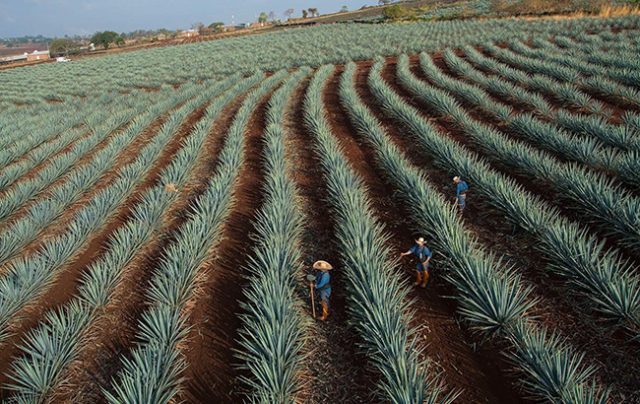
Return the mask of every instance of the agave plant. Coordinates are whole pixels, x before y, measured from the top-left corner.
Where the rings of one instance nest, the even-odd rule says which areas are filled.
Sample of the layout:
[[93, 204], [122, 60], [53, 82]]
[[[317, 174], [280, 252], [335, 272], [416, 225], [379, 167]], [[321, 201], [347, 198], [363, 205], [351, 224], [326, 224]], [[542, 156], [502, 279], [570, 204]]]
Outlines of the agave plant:
[[[552, 268], [578, 286], [583, 287], [582, 282], [590, 283], [591, 287], [582, 290], [585, 296], [595, 303], [594, 307], [603, 314], [622, 320], [633, 330], [638, 328], [638, 314], [640, 310], [636, 277], [630, 274], [629, 265], [620, 260], [616, 252], [602, 254], [601, 249], [592, 247], [598, 245], [594, 238], [590, 236], [576, 224], [560, 218], [557, 212], [538, 198], [528, 193], [512, 180], [493, 171], [485, 162], [448, 140], [424, 120], [416, 110], [409, 106], [384, 84], [379, 77], [380, 63], [373, 71], [369, 81], [371, 89], [387, 114], [408, 129], [422, 148], [433, 157], [435, 163], [451, 171], [461, 173], [475, 183], [491, 204], [505, 213], [506, 217], [541, 241], [539, 248], [545, 254], [549, 254], [555, 264]], [[630, 287], [603, 287], [601, 282], [592, 283], [592, 279], [614, 279], [621, 284]], [[571, 237], [556, 237], [559, 228], [571, 233]], [[522, 161], [526, 161], [527, 152], [523, 150], [521, 154]], [[481, 132], [484, 127], [479, 125], [474, 131]], [[513, 197], [513, 189], [517, 189], [517, 197]], [[608, 295], [607, 299], [600, 298], [602, 293]], [[615, 271], [615, 276], [607, 275], [611, 271]], [[623, 302], [623, 304], [610, 304], [613, 302]], [[593, 294], [592, 290], [598, 290], [598, 294]], [[499, 143], [492, 147], [500, 147]]]
[[252, 112], [261, 98], [282, 81], [288, 72], [280, 71], [262, 82], [260, 86], [249, 94], [236, 115], [228, 133], [227, 139], [219, 157], [220, 163], [204, 194], [193, 203], [186, 222], [180, 227], [175, 241], [166, 250], [158, 267], [154, 272], [147, 294], [150, 309], [145, 312], [140, 320], [138, 336], [140, 342], [133, 351], [133, 360], [124, 360], [123, 369], [113, 382], [110, 391], [104, 391], [109, 402], [126, 402], [137, 403], [149, 400], [160, 403], [168, 403], [176, 394], [184, 364], [177, 346], [186, 334], [184, 307], [192, 296], [196, 274], [220, 236], [222, 227], [231, 209], [234, 199], [233, 188], [244, 160], [245, 130]]
[[[590, 369], [582, 366], [582, 356], [568, 346], [551, 343], [533, 344], [531, 339], [517, 333], [520, 324], [531, 321], [526, 314], [536, 303], [528, 297], [530, 290], [510, 268], [490, 254], [486, 253], [464, 229], [451, 208], [415, 167], [410, 164], [394, 144], [389, 141], [380, 124], [362, 104], [355, 90], [353, 82], [354, 64], [349, 64], [346, 69], [341, 82], [341, 100], [359, 131], [372, 145], [376, 151], [377, 159], [406, 202], [412, 209], [421, 226], [433, 229], [434, 241], [443, 252], [450, 266], [447, 277], [456, 287], [460, 294], [458, 298], [461, 304], [461, 313], [470, 324], [484, 334], [496, 334], [509, 339], [513, 338], [514, 345], [525, 350], [538, 352], [541, 356], [526, 362], [517, 358], [514, 362], [528, 375], [527, 384], [531, 392], [542, 398], [556, 395], [556, 387], [575, 391], [588, 382]], [[586, 375], [582, 378], [569, 378], [560, 380], [557, 386], [550, 386], [528, 370], [533, 367], [547, 374], [555, 374], [564, 370], [564, 363], [543, 360], [547, 357], [560, 357], [568, 359], [576, 371]], [[400, 101], [386, 85], [379, 74], [384, 62], [378, 61], [373, 67], [369, 80], [372, 90], [387, 110], [391, 110], [391, 105]], [[598, 391], [598, 398], [606, 394]]]
[[242, 362], [241, 368], [248, 370], [248, 376], [240, 376], [241, 381], [249, 388], [247, 395], [251, 402], [293, 402], [303, 383], [300, 377], [305, 328], [299, 302], [296, 296], [297, 277], [300, 272], [302, 216], [296, 203], [297, 191], [295, 183], [289, 176], [289, 166], [292, 162], [287, 162], [285, 131], [283, 123], [287, 102], [293, 91], [309, 73], [309, 69], [302, 68], [291, 76], [271, 97], [266, 117], [267, 125], [265, 132], [265, 201], [257, 216], [256, 225], [259, 243], [247, 269], [247, 273], [261, 275], [249, 278], [249, 284], [244, 293], [246, 299], [242, 304], [244, 312], [240, 315], [244, 326], [240, 329], [240, 349], [237, 355]]
[[460, 107], [453, 102], [445, 102], [442, 98], [452, 98], [448, 93], [438, 89], [416, 78], [408, 68], [407, 57], [398, 59], [398, 79], [407, 90], [434, 109], [442, 116], [452, 117], [459, 128], [493, 160], [499, 161], [518, 170], [522, 174], [535, 178], [546, 178], [547, 182], [574, 203], [582, 211], [600, 223], [603, 230], [617, 235], [626, 246], [633, 249], [640, 245], [640, 200], [603, 175], [574, 164], [563, 164], [552, 156], [518, 141], [513, 140], [484, 124], [473, 119]]
[[[339, 145], [330, 130], [321, 96], [324, 85], [333, 71], [334, 66], [323, 66], [317, 71], [310, 84], [304, 99], [304, 114], [305, 124], [316, 139], [315, 145], [331, 195], [330, 202], [336, 211], [337, 236], [341, 249], [343, 268], [347, 277], [349, 296], [349, 310], [353, 324], [364, 341], [372, 361], [381, 374], [379, 395], [389, 402], [432, 402], [443, 394], [437, 383], [427, 381], [415, 350], [414, 331], [409, 325], [411, 317], [406, 290], [402, 285], [395, 268], [396, 263], [388, 259], [389, 252], [382, 226], [373, 213], [361, 179], [350, 168]], [[442, 401], [449, 402], [452, 397], [443, 396]]]
[[[165, 211], [177, 198], [176, 193], [167, 193], [162, 186], [158, 185], [145, 192], [132, 212], [132, 218], [121, 227], [110, 237], [106, 253], [97, 261], [92, 263], [83, 276], [78, 298], [72, 301], [62, 309], [51, 314], [52, 318], [47, 320], [28, 337], [22, 351], [26, 354], [14, 363], [14, 372], [11, 377], [16, 382], [13, 388], [22, 397], [30, 397], [34, 400], [40, 400], [59, 383], [65, 367], [79, 352], [83, 339], [82, 332], [86, 327], [99, 313], [99, 308], [107, 304], [113, 293], [125, 268], [140, 251], [141, 247], [162, 229]], [[204, 118], [210, 128], [221, 109], [239, 94], [261, 79], [261, 75], [256, 75], [240, 82], [215, 99], [207, 109]], [[166, 143], [161, 141], [147, 145], [142, 151], [151, 150], [156, 156]], [[128, 167], [136, 165], [138, 169], [130, 179], [124, 181], [133, 182], [147, 166], [133, 162]], [[225, 89], [240, 77], [231, 77], [213, 88]], [[194, 131], [189, 135], [204, 141], [208, 131]], [[181, 163], [175, 159], [162, 172], [177, 172], [175, 167]], [[36, 378], [31, 369], [47, 369], [46, 373]], [[193, 159], [202, 151], [198, 148], [189, 150]], [[193, 165], [186, 165], [185, 170], [192, 171]], [[183, 153], [184, 147], [177, 152]], [[185, 93], [192, 96], [192, 92]]]
[[[30, 300], [48, 286], [63, 267], [65, 263], [76, 255], [85, 243], [90, 234], [104, 224], [115, 212], [125, 198], [133, 192], [134, 185], [141, 181], [142, 175], [151, 168], [152, 155], [157, 158], [178, 126], [179, 122], [167, 121], [166, 125], [175, 125], [172, 130], [162, 131], [154, 139], [153, 145], [143, 149], [140, 158], [146, 158], [150, 163], [146, 165], [136, 164], [139, 171], [128, 177], [119, 179], [109, 186], [99, 191], [89, 203], [77, 212], [63, 233], [45, 241], [37, 253], [24, 259], [14, 260], [9, 263], [9, 272], [6, 276], [12, 281], [0, 284], [7, 287], [2, 293], [8, 296], [15, 296], [12, 302], [6, 301], [0, 302], [0, 335], [4, 335], [6, 325], [14, 314]], [[183, 120], [191, 110], [188, 104], [175, 113], [182, 114]], [[200, 95], [200, 103], [204, 102], [211, 93], [206, 92]], [[180, 99], [171, 99], [166, 102], [176, 104]], [[213, 87], [210, 91], [215, 92], [219, 88]]]

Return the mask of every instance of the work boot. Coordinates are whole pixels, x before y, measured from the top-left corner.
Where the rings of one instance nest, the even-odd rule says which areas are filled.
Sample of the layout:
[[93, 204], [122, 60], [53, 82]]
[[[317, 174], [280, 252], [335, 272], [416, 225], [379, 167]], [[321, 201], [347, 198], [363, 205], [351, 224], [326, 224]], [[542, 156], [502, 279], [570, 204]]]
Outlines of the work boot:
[[421, 285], [422, 288], [426, 288], [426, 287], [428, 283], [429, 278], [429, 274], [426, 270], [423, 277], [423, 281]]
[[416, 286], [420, 285], [422, 279], [421, 272], [416, 272], [416, 280], [415, 284]]
[[323, 321], [327, 320], [329, 312], [329, 307], [328, 303], [323, 301], [322, 303], [321, 301], [322, 309], [322, 318], [321, 316], [320, 320]]

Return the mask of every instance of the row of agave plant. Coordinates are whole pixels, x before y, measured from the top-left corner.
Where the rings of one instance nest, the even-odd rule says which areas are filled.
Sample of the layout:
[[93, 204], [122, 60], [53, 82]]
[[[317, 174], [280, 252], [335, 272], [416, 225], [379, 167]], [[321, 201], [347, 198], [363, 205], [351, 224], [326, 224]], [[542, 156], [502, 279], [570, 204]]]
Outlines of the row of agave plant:
[[425, 365], [420, 361], [413, 328], [410, 327], [412, 315], [406, 289], [397, 270], [397, 262], [390, 258], [387, 236], [372, 208], [363, 182], [350, 166], [329, 126], [322, 98], [324, 86], [334, 70], [333, 66], [327, 65], [319, 68], [310, 83], [304, 99], [304, 123], [314, 138], [314, 145], [329, 191], [329, 202], [333, 209], [337, 240], [341, 253], [341, 272], [345, 274], [348, 300], [348, 311], [351, 317], [351, 321], [361, 338], [371, 361], [379, 371], [379, 394], [384, 401], [398, 403], [449, 402], [454, 397], [442, 394], [442, 387], [434, 380], [427, 379]]
[[[639, 49], [637, 41], [635, 42], [626, 36], [615, 35], [608, 38], [598, 35], [591, 35], [581, 40], [559, 35], [555, 37], [553, 43], [545, 44], [541, 42], [536, 38], [533, 39], [533, 45], [538, 48], [545, 47], [552, 45], [558, 48], [571, 53], [577, 51], [575, 56], [579, 57], [588, 62], [605, 66], [612, 66], [622, 68], [638, 69], [640, 66], [634, 56]], [[614, 56], [608, 52], [615, 52]]]
[[[0, 152], [0, 189], [5, 189], [28, 170], [47, 160], [47, 158], [60, 151], [78, 139], [89, 130], [85, 125], [91, 128], [95, 127], [105, 120], [108, 116], [113, 115], [112, 107], [99, 106], [99, 108], [93, 109], [83, 119], [67, 120], [57, 123], [53, 123], [36, 128], [26, 127], [30, 131], [26, 135], [14, 140], [5, 139], [5, 146]], [[125, 110], [134, 107], [133, 102], [120, 106], [119, 110]], [[6, 133], [7, 138], [12, 137]]]
[[[617, 148], [624, 151], [640, 151], [640, 139], [633, 135], [634, 131], [628, 124], [620, 125], [610, 124], [604, 116], [577, 114], [561, 108], [556, 110], [538, 93], [512, 83], [504, 78], [509, 73], [503, 74], [497, 72], [502, 71], [514, 71], [517, 77], [523, 73], [510, 67], [478, 54], [484, 60], [483, 67], [491, 66], [497, 74], [493, 76], [483, 73], [466, 60], [456, 54], [450, 48], [444, 51], [444, 60], [447, 66], [457, 77], [481, 88], [489, 93], [518, 104], [526, 106], [534, 114], [544, 120], [555, 124], [559, 127], [570, 131], [576, 134], [590, 137], [596, 139], [604, 145]], [[520, 80], [516, 83], [523, 84]], [[475, 49], [470, 52], [477, 52]]]
[[[500, 259], [487, 251], [466, 231], [456, 212], [437, 191], [421, 171], [410, 164], [396, 145], [391, 142], [380, 123], [362, 102], [355, 89], [354, 79], [355, 65], [351, 63], [346, 68], [341, 80], [340, 91], [341, 102], [359, 133], [375, 150], [377, 162], [404, 202], [410, 209], [420, 228], [429, 230], [431, 241], [444, 256], [447, 269], [446, 278], [455, 286], [461, 314], [474, 330], [487, 337], [499, 337], [511, 342], [513, 350], [508, 352], [516, 366], [526, 375], [523, 383], [530, 393], [541, 399], [558, 402], [605, 403], [609, 392], [597, 385], [592, 377], [595, 369], [584, 364], [583, 356], [535, 321], [529, 314], [537, 302], [530, 295], [531, 287], [525, 285], [518, 274]], [[369, 77], [369, 87], [386, 112], [405, 125], [414, 135], [420, 131], [433, 150], [437, 150], [438, 161], [450, 161], [456, 166], [473, 166], [475, 162], [467, 159], [452, 142], [445, 141], [389, 88], [380, 75], [384, 61], [377, 61]]]
[[176, 232], [174, 241], [165, 249], [163, 256], [153, 273], [146, 300], [149, 308], [142, 314], [137, 335], [138, 343], [131, 353], [131, 358], [124, 358], [122, 369], [105, 395], [110, 403], [167, 403], [172, 401], [178, 392], [182, 372], [185, 366], [179, 345], [186, 335], [188, 330], [186, 323], [189, 313], [186, 307], [193, 296], [196, 276], [221, 238], [223, 226], [235, 202], [234, 188], [245, 160], [245, 134], [248, 122], [259, 101], [271, 90], [281, 82], [288, 73], [281, 70], [262, 82], [259, 86], [248, 94], [229, 128], [224, 146], [220, 153], [215, 175], [210, 179], [206, 191], [192, 203], [185, 221]]
[[[130, 219], [115, 231], [107, 242], [107, 251], [87, 268], [82, 280], [77, 297], [61, 308], [50, 311], [43, 322], [29, 334], [21, 348], [22, 356], [14, 362], [11, 377], [13, 381], [9, 387], [15, 392], [16, 401], [33, 402], [45, 401], [50, 393], [63, 382], [65, 369], [78, 355], [86, 341], [85, 334], [87, 327], [99, 317], [103, 309], [110, 301], [128, 267], [140, 259], [149, 243], [161, 234], [167, 223], [167, 211], [178, 198], [180, 194], [165, 191], [164, 184], [174, 183], [178, 189], [182, 189], [193, 175], [196, 162], [203, 149], [202, 145], [207, 137], [216, 118], [225, 107], [240, 94], [262, 79], [261, 73], [239, 82], [228, 89], [229, 84], [237, 80], [237, 76], [213, 86], [216, 91], [222, 93], [212, 100], [203, 117], [184, 141], [169, 165], [159, 173], [160, 183], [143, 192], [135, 206]], [[175, 132], [184, 117], [174, 113], [168, 120], [158, 136], [141, 150], [139, 158], [123, 169], [130, 173], [129, 178], [142, 177]]]
[[272, 96], [268, 104], [264, 137], [265, 148], [264, 157], [265, 163], [264, 202], [257, 215], [255, 227], [257, 235], [254, 253], [246, 269], [250, 281], [244, 291], [243, 313], [241, 319], [239, 358], [248, 375], [240, 377], [248, 389], [248, 401], [266, 403], [294, 403], [303, 383], [300, 376], [304, 359], [305, 331], [306, 326], [297, 289], [302, 272], [301, 263], [303, 215], [297, 203], [299, 195], [295, 182], [291, 176], [291, 161], [287, 156], [287, 133], [284, 123], [288, 103], [292, 93], [310, 73], [310, 69], [302, 68], [288, 78]]
[[[435, 162], [445, 169], [460, 173], [476, 184], [476, 189], [496, 208], [502, 212], [511, 222], [525, 230], [538, 240], [537, 249], [553, 263], [551, 269], [574, 284], [594, 303], [594, 308], [608, 317], [618, 319], [637, 333], [640, 323], [640, 284], [637, 277], [632, 274], [629, 264], [614, 251], [604, 251], [604, 244], [578, 224], [571, 222], [560, 216], [556, 210], [535, 196], [530, 194], [513, 180], [494, 171], [485, 162], [436, 131], [434, 127], [421, 117], [418, 111], [405, 103], [398, 95], [389, 91], [378, 79], [381, 66], [378, 62], [370, 77], [370, 84], [388, 114], [406, 126], [424, 150], [434, 157]], [[459, 125], [469, 137], [479, 137], [492, 130], [484, 125], [476, 124], [464, 117], [465, 121], [460, 121]], [[429, 87], [422, 81], [419, 88], [420, 94]], [[453, 155], [449, 148], [457, 148]], [[399, 70], [398, 75], [408, 74]]]
[[144, 111], [143, 107], [148, 108], [153, 104], [143, 102], [136, 108], [127, 109], [111, 116], [105, 116], [106, 119], [87, 136], [75, 143], [69, 151], [53, 156], [31, 177], [27, 177], [5, 190], [0, 199], [0, 220], [4, 220], [18, 209], [26, 202], [39, 196], [47, 187], [75, 169], [79, 161], [98, 146], [102, 142], [106, 141], [117, 130]]
[[[22, 156], [32, 148], [59, 135], [72, 128], [86, 123], [93, 127], [102, 121], [97, 119], [98, 115], [106, 111], [110, 111], [115, 108], [120, 108], [122, 104], [131, 105], [132, 100], [151, 95], [142, 93], [124, 97], [111, 95], [107, 97], [96, 97], [84, 101], [74, 100], [67, 105], [59, 104], [53, 104], [34, 108], [24, 107], [12, 109], [3, 109], [3, 113], [0, 117], [0, 167], [4, 167]], [[73, 108], [74, 114], [69, 114], [69, 108]]]
[[640, 184], [640, 164], [637, 152], [623, 152], [617, 149], [604, 146], [595, 138], [571, 134], [553, 124], [542, 120], [533, 114], [527, 113], [514, 113], [510, 107], [491, 98], [485, 91], [478, 87], [453, 78], [443, 73], [426, 53], [421, 53], [420, 58], [420, 65], [424, 73], [431, 83], [445, 90], [472, 107], [481, 109], [485, 113], [497, 120], [514, 135], [542, 149], [561, 155], [567, 160], [581, 163], [595, 170], [604, 170], [605, 173], [609, 172], [618, 180], [633, 186]]
[[548, 76], [561, 82], [568, 83], [584, 91], [592, 92], [636, 106], [640, 106], [640, 92], [628, 86], [624, 85], [602, 76], [582, 76], [578, 70], [568, 67], [556, 62], [545, 60], [550, 56], [543, 52], [546, 56], [544, 60], [526, 56], [508, 49], [501, 48], [493, 44], [483, 44], [483, 46], [491, 55], [504, 62], [510, 65], [519, 67], [526, 71], [540, 74], [544, 76]]
[[55, 279], [57, 274], [86, 248], [91, 235], [103, 227], [144, 179], [143, 175], [150, 170], [162, 151], [184, 119], [196, 108], [202, 105], [213, 94], [220, 89], [212, 86], [210, 91], [206, 87], [194, 86], [177, 93], [160, 108], [164, 110], [186, 100], [191, 99], [174, 113], [165, 123], [151, 144], [156, 147], [142, 149], [145, 153], [138, 156], [134, 163], [121, 168], [118, 172], [118, 178], [95, 194], [89, 202], [75, 213], [61, 233], [44, 241], [38, 251], [26, 257], [20, 257], [10, 262], [0, 278], [0, 340], [6, 338], [11, 323], [16, 313], [27, 304], [46, 290]]
[[[122, 153], [130, 148], [131, 144], [143, 134], [145, 130], [153, 121], [166, 112], [163, 105], [159, 108], [144, 103], [139, 106], [118, 117], [117, 122], [126, 122], [131, 119], [123, 130], [110, 136], [102, 143], [102, 147], [97, 152], [91, 149], [97, 139], [87, 142], [67, 153], [57, 156], [34, 178], [35, 182], [45, 179], [53, 180], [55, 185], [51, 187], [46, 187], [46, 197], [38, 199], [22, 216], [0, 231], [0, 264], [4, 264], [18, 253], [26, 246], [38, 238], [42, 231], [56, 221], [70, 207], [87, 195], [106, 173], [110, 172], [120, 162]], [[55, 174], [69, 167], [69, 172], [60, 176], [61, 181], [55, 180]], [[42, 188], [43, 184], [35, 184], [35, 188]], [[78, 159], [87, 160], [83, 163], [78, 164]], [[99, 133], [110, 133], [106, 130]], [[172, 102], [169, 107], [175, 107]], [[116, 125], [111, 125], [111, 129]]]
[[[493, 58], [487, 57], [470, 45], [463, 48], [465, 55], [471, 62], [488, 71], [496, 73], [497, 75], [522, 86], [530, 90], [539, 92], [548, 96], [561, 104], [564, 108], [572, 108], [585, 111], [591, 114], [604, 117], [608, 117], [611, 113], [602, 102], [596, 100], [573, 83], [569, 82], [564, 82], [548, 76], [531, 71], [519, 70], [510, 64], [501, 62]], [[494, 46], [492, 43], [482, 43], [483, 47], [490, 48]]]
[[[239, 38], [227, 38], [219, 42], [205, 41], [185, 47], [163, 47], [119, 54], [115, 57], [85, 59], [80, 63], [62, 64], [44, 64], [28, 69], [14, 69], [3, 72], [0, 83], [3, 99], [22, 103], [49, 98], [68, 100], [73, 97], [89, 97], [102, 93], [113, 93], [132, 87], [156, 87], [163, 84], [196, 80], [253, 69], [274, 70], [296, 66], [339, 62], [348, 59], [368, 59], [377, 54], [393, 54], [399, 51], [406, 52], [472, 44], [486, 40], [499, 41], [503, 38], [564, 35], [582, 35], [587, 31], [609, 31], [614, 28], [636, 30], [638, 25], [638, 16], [624, 16], [613, 18], [584, 18], [567, 21], [528, 21], [517, 19], [460, 20], [410, 24], [346, 25], [325, 25], [311, 29]], [[322, 43], [332, 41], [333, 46], [318, 50], [313, 44]], [[113, 74], [106, 76], [102, 73], [107, 69]], [[232, 66], [228, 60], [236, 60]], [[160, 59], [165, 63], [154, 63]]]
[[[80, 126], [81, 127], [70, 129], [64, 129], [60, 134], [50, 141], [44, 140], [33, 148], [29, 147], [28, 151], [23, 151], [17, 152], [23, 157], [14, 163], [12, 161], [0, 171], [0, 188], [5, 190], [28, 172], [39, 166], [61, 151], [80, 139], [84, 135], [88, 134], [90, 130]], [[97, 122], [102, 122], [108, 118], [110, 111], [101, 109], [96, 111], [88, 118]]]
[[622, 244], [631, 249], [640, 248], [640, 200], [604, 175], [575, 164], [564, 164], [554, 157], [523, 142], [512, 139], [470, 116], [451, 95], [419, 79], [410, 71], [408, 58], [404, 55], [399, 58], [397, 76], [402, 86], [421, 101], [432, 108], [438, 115], [447, 117], [467, 135], [468, 139], [479, 146], [488, 158], [516, 169], [519, 173], [533, 178], [542, 179], [560, 194], [563, 200], [571, 201], [574, 206], [595, 222], [599, 223], [606, 232], [618, 236]]
[[[633, 94], [634, 98], [640, 96], [632, 87], [640, 87], [640, 77], [637, 70], [640, 66], [635, 58], [627, 59], [630, 54], [624, 52], [600, 53], [600, 58], [595, 62], [588, 60], [598, 56], [598, 53], [585, 54], [578, 48], [572, 49], [568, 52], [557, 47], [546, 39], [539, 38], [532, 40], [534, 48], [530, 47], [519, 41], [509, 41], [508, 46], [512, 51], [531, 58], [542, 58], [563, 67], [575, 70], [579, 74], [591, 77], [604, 77], [622, 84], [623, 94]], [[612, 59], [616, 59], [613, 63], [606, 63]]]

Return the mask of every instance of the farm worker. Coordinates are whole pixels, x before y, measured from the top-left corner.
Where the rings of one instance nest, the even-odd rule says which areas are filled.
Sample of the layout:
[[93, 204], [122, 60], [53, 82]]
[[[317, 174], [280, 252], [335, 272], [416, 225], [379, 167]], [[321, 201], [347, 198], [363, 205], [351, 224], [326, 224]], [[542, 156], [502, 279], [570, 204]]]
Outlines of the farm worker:
[[313, 268], [319, 272], [316, 273], [315, 288], [319, 293], [322, 307], [322, 315], [320, 320], [325, 321], [329, 314], [329, 309], [331, 290], [329, 271], [333, 269], [332, 265], [325, 261], [320, 260], [313, 263]]
[[416, 280], [415, 285], [421, 285], [422, 289], [426, 287], [429, 279], [429, 262], [432, 255], [430, 250], [426, 247], [424, 238], [421, 237], [416, 240], [414, 245], [407, 251], [400, 254], [401, 257], [414, 254], [416, 261]]
[[457, 202], [458, 207], [461, 213], [463, 212], [466, 206], [466, 194], [469, 189], [468, 184], [458, 176], [455, 176], [453, 179], [454, 184], [456, 184], [456, 196], [455, 198]]

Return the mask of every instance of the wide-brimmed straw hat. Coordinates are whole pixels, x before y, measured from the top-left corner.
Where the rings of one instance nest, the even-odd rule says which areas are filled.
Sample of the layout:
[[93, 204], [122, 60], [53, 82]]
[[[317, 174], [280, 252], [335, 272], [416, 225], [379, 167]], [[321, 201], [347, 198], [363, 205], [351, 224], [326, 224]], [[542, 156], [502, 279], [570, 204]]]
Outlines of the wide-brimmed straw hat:
[[318, 270], [325, 271], [331, 270], [333, 269], [332, 265], [325, 261], [321, 260], [318, 260], [320, 261], [316, 261], [313, 265], [313, 268]]
[[164, 185], [164, 191], [170, 193], [177, 193], [178, 191], [177, 187], [175, 183], [169, 183]]
[[453, 179], [454, 183], [455, 182], [460, 180], [460, 177], [458, 176], [454, 176]]
[[420, 237], [414, 241], [416, 241], [416, 243], [423, 245], [425, 243], [425, 239], [423, 237]]

